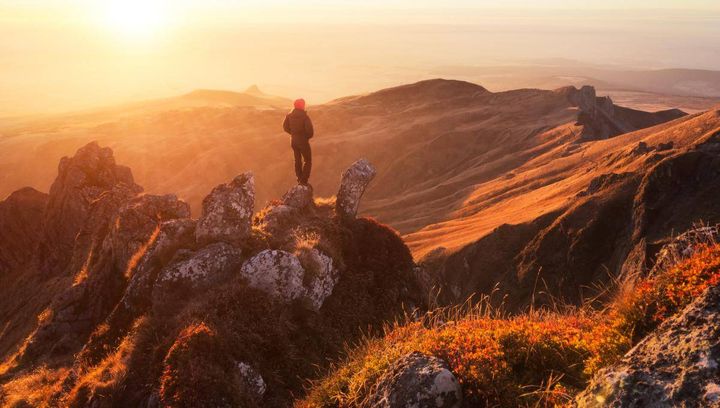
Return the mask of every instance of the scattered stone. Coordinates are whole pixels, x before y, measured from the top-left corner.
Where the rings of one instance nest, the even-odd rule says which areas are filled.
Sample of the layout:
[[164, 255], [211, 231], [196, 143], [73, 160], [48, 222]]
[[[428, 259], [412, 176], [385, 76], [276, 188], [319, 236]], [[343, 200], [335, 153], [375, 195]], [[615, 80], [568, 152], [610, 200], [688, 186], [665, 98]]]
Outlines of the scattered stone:
[[401, 358], [388, 368], [386, 372], [379, 378], [373, 387], [370, 397], [363, 406], [369, 408], [403, 408], [407, 407], [426, 408], [459, 408], [462, 404], [462, 393], [460, 384], [445, 362], [437, 358], [425, 355], [419, 352], [413, 352]]
[[576, 399], [576, 406], [581, 407], [694, 407], [717, 406], [718, 398], [718, 378], [720, 370], [720, 287], [716, 286], [707, 290], [679, 314], [668, 320], [631, 350], [619, 363], [602, 370], [595, 375], [590, 384]]
[[250, 171], [236, 177], [232, 182], [215, 187], [209, 195], [202, 202], [202, 214], [198, 222], [196, 230], [196, 238], [199, 243], [204, 244], [215, 242], [224, 242], [236, 244], [241, 244], [250, 232], [254, 209], [255, 191], [254, 176]]
[[245, 384], [249, 391], [255, 394], [260, 397], [264, 395], [266, 391], [266, 383], [262, 377], [253, 367], [248, 364], [244, 362], [238, 362], [237, 367], [239, 375]]
[[312, 186], [308, 185], [302, 185], [298, 184], [290, 189], [283, 197], [283, 204], [294, 208], [301, 209], [305, 208], [310, 205], [313, 201], [313, 190]]
[[367, 186], [376, 174], [375, 168], [365, 159], [360, 159], [351, 165], [342, 175], [341, 184], [337, 195], [336, 206], [336, 213], [343, 219], [355, 219], [360, 203], [361, 198]]

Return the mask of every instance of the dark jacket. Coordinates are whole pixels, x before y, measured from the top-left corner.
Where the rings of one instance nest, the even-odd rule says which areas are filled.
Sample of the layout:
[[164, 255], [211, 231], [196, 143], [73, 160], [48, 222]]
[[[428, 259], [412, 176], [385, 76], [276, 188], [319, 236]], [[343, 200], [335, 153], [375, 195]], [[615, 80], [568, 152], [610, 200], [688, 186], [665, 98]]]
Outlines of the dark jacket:
[[309, 139], [313, 137], [314, 132], [313, 125], [310, 118], [304, 110], [297, 109], [293, 109], [285, 118], [283, 125], [284, 131], [288, 133], [292, 136], [292, 145], [296, 146], [307, 143]]

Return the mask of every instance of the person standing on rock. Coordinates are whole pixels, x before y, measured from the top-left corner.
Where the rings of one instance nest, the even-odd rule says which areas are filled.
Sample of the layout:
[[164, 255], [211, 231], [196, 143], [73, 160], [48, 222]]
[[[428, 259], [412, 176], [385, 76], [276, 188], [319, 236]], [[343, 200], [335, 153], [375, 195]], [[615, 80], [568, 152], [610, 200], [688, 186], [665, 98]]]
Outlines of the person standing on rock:
[[305, 110], [305, 103], [304, 99], [298, 99], [294, 101], [294, 108], [290, 113], [286, 115], [283, 125], [284, 131], [291, 135], [291, 146], [294, 152], [295, 170], [298, 183], [304, 185], [308, 184], [312, 163], [312, 155], [309, 141], [314, 135], [313, 123]]

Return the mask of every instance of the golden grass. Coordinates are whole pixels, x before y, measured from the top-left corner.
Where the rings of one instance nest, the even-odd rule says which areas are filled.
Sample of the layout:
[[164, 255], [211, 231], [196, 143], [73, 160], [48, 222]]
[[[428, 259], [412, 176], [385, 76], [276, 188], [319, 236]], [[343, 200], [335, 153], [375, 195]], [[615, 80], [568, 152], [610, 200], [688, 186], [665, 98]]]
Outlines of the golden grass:
[[664, 320], [681, 310], [708, 287], [720, 284], [720, 245], [706, 245], [699, 248], [695, 255], [655, 275], [643, 279], [619, 282], [618, 294], [612, 303], [603, 310], [593, 310], [586, 306], [565, 312], [534, 310], [519, 316], [505, 316], [501, 309], [492, 308], [486, 298], [476, 306], [464, 306], [433, 311], [422, 318], [395, 324], [386, 328], [383, 338], [365, 338], [356, 348], [349, 350], [345, 362], [333, 368], [325, 378], [314, 383], [306, 399], [297, 403], [297, 407], [351, 407], [365, 404], [370, 389], [387, 368], [400, 357], [416, 350], [446, 360], [462, 385], [465, 398], [471, 405], [521, 407], [553, 406], [566, 404], [585, 386], [587, 379], [601, 368], [616, 362], [641, 338]]
[[129, 280], [133, 275], [136, 267], [140, 260], [145, 254], [150, 246], [154, 243], [158, 236], [160, 232], [160, 225], [158, 224], [153, 231], [148, 239], [131, 257], [128, 262], [127, 267], [125, 273], [125, 277]]
[[65, 402], [88, 400], [90, 396], [97, 394], [102, 395], [110, 395], [123, 381], [127, 374], [129, 361], [137, 344], [139, 338], [138, 332], [147, 326], [147, 319], [143, 317], [138, 319], [134, 322], [133, 327], [120, 343], [116, 349], [111, 352], [99, 363], [92, 367], [84, 368], [79, 374], [78, 380], [73, 387], [64, 398]]
[[11, 408], [14, 407], [27, 407], [46, 408], [58, 406], [52, 400], [53, 396], [58, 394], [61, 390], [61, 383], [70, 370], [67, 368], [53, 369], [49, 369], [45, 367], [41, 367], [25, 375], [19, 376], [3, 385], [0, 389], [0, 401], [3, 407]]

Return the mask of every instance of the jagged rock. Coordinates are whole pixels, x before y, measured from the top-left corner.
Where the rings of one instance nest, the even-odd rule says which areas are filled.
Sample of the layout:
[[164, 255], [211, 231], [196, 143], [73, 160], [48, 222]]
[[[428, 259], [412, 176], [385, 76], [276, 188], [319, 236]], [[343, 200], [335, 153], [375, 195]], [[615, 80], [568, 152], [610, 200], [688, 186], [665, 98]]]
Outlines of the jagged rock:
[[215, 187], [209, 195], [202, 202], [202, 214], [198, 222], [196, 230], [196, 238], [198, 242], [204, 244], [212, 242], [242, 243], [250, 232], [254, 208], [255, 194], [255, 187], [254, 176], [250, 171], [236, 177], [232, 182]]
[[654, 275], [658, 271], [666, 269], [671, 267], [684, 259], [690, 258], [701, 245], [713, 244], [717, 242], [720, 232], [720, 224], [713, 226], [706, 226], [693, 229], [686, 232], [676, 237], [670, 242], [661, 248], [656, 257], [655, 263], [650, 273]]
[[169, 264], [176, 252], [181, 249], [189, 250], [195, 245], [195, 221], [188, 218], [165, 221], [160, 226], [157, 237], [146, 253], [139, 261], [134, 273], [129, 282], [121, 303], [127, 309], [134, 310], [138, 313], [148, 306], [152, 288], [163, 266]]
[[248, 260], [242, 265], [241, 272], [242, 276], [246, 278], [249, 285], [262, 290], [285, 301], [289, 301], [300, 298], [306, 294], [306, 290], [303, 285], [303, 280], [305, 272], [298, 258], [294, 255], [288, 252], [280, 250], [264, 250]]
[[314, 248], [304, 252], [300, 260], [304, 270], [304, 281], [306, 288], [306, 295], [310, 302], [314, 310], [319, 310], [327, 297], [331, 295], [336, 284], [339, 278], [339, 272], [333, 265], [333, 259]]
[[413, 352], [399, 359], [379, 378], [373, 387], [370, 397], [363, 406], [369, 408], [403, 408], [407, 407], [428, 408], [459, 408], [462, 403], [462, 393], [460, 384], [445, 362], [434, 357], [425, 355], [419, 352]]
[[183, 304], [208, 289], [228, 279], [231, 275], [242, 263], [241, 250], [229, 244], [220, 242], [211, 244], [195, 252], [188, 250], [178, 250], [171, 262], [159, 272], [152, 289], [152, 308], [154, 313], [159, 316], [163, 316], [171, 314]]
[[300, 184], [291, 188], [283, 197], [283, 204], [298, 209], [302, 209], [310, 205], [313, 201], [313, 190], [312, 186], [308, 185], [300, 185]]
[[138, 261], [137, 257], [140, 250], [152, 243], [148, 239], [154, 242], [160, 231], [160, 225], [163, 221], [190, 217], [190, 206], [183, 201], [177, 199], [175, 195], [169, 195], [143, 195], [135, 198], [122, 206], [110, 232], [109, 243], [112, 247], [113, 257], [117, 268], [125, 270], [125, 275], [130, 278]]
[[595, 375], [587, 389], [576, 398], [576, 406], [581, 407], [697, 407], [718, 406], [720, 399], [719, 387], [720, 368], [720, 287], [714, 287], [707, 290], [679, 314], [663, 323], [658, 329], [643, 340], [635, 347], [617, 364], [602, 370]]
[[97, 142], [92, 142], [78, 150], [73, 158], [63, 157], [60, 162], [57, 177], [51, 186], [45, 216], [45, 231], [42, 247], [49, 264], [61, 270], [70, 259], [76, 236], [87, 220], [92, 205], [102, 194], [114, 189], [127, 191], [130, 197], [143, 189], [134, 183], [130, 168], [116, 165], [111, 148], [100, 148]]
[[28, 187], [14, 192], [3, 201], [0, 201], [0, 277], [6, 276], [13, 270], [31, 259], [42, 234], [43, 213], [48, 199], [48, 195]]
[[337, 195], [336, 206], [336, 211], [341, 218], [346, 219], [355, 219], [358, 210], [361, 198], [367, 186], [376, 174], [375, 168], [365, 159], [360, 159], [343, 172], [341, 182], [340, 188]]
[[245, 384], [247, 388], [251, 393], [255, 394], [259, 397], [261, 397], [265, 394], [266, 390], [266, 383], [262, 377], [253, 367], [248, 364], [244, 362], [237, 362], [237, 370], [240, 377]]

